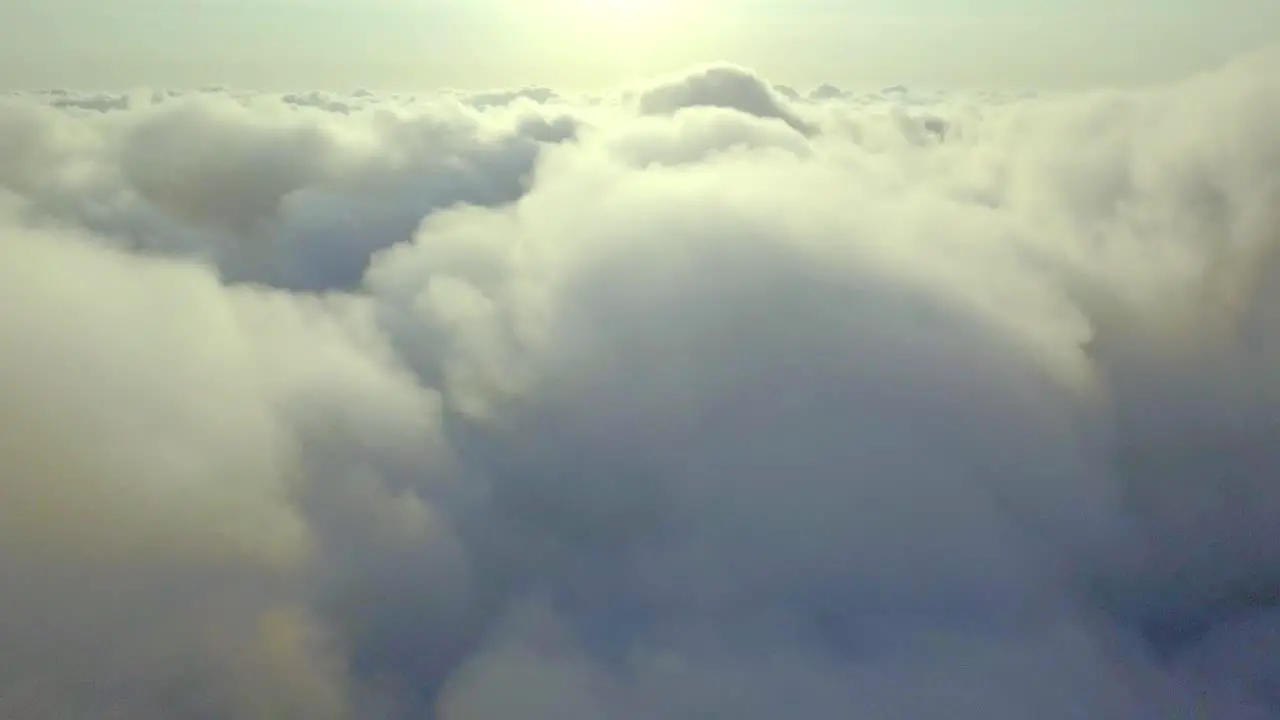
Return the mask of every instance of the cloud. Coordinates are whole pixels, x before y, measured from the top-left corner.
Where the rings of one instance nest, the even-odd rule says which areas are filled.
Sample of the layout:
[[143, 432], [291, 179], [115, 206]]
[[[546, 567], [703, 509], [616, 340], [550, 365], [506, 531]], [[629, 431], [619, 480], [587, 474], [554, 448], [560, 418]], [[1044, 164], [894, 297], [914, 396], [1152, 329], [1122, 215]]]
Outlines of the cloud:
[[832, 100], [841, 99], [847, 97], [848, 93], [840, 88], [829, 83], [824, 83], [810, 90], [808, 95], [811, 99], [820, 100]]
[[[297, 681], [329, 690], [331, 678], [307, 678], [316, 671], [293, 639], [270, 637], [277, 622], [281, 631], [306, 633], [306, 608], [269, 588], [295, 572], [308, 554], [308, 528], [290, 501], [291, 463], [288, 438], [259, 389], [248, 339], [240, 334], [215, 278], [204, 270], [116, 254], [74, 238], [9, 230], [5, 232], [4, 304], [14, 309], [0, 325], [6, 434], [0, 464], [3, 523], [0, 565], [14, 583], [3, 599], [5, 714], [55, 718], [123, 711], [137, 717], [194, 716], [199, 712], [242, 714], [256, 704], [322, 711], [323, 699], [283, 697]], [[239, 686], [231, 676], [256, 664], [260, 687]]]
[[313, 106], [296, 95], [243, 98], [216, 90], [106, 117], [79, 117], [52, 111], [42, 103], [11, 101], [0, 119], [0, 156], [5, 159], [0, 185], [22, 195], [25, 215], [50, 224], [70, 223], [91, 230], [120, 247], [198, 258], [215, 264], [224, 278], [313, 291], [356, 285], [372, 252], [407, 239], [421, 218], [437, 209], [460, 203], [492, 205], [510, 202], [526, 191], [522, 183], [543, 146], [573, 139], [580, 121], [559, 111], [541, 113], [521, 108], [482, 116], [445, 97], [416, 106], [399, 97], [376, 102], [361, 94], [344, 101], [342, 113]]
[[1277, 55], [1264, 53], [1162, 88], [1074, 95], [823, 91], [814, 103], [731, 66], [704, 67], [626, 97], [580, 104], [536, 87], [474, 98], [307, 92], [275, 97], [217, 89], [122, 105], [68, 93], [13, 95], [0, 104], [0, 246], [0, 415], [0, 574], [13, 580], [0, 601], [0, 716], [30, 717], [467, 719], [545, 718], [848, 718], [1268, 718], [1280, 714], [1280, 667], [1274, 660], [1280, 544], [1274, 528], [1280, 423], [1280, 211]]
[[539, 104], [544, 104], [561, 99], [554, 90], [544, 87], [527, 87], [516, 89], [506, 89], [469, 93], [465, 96], [468, 103], [478, 108], [483, 109], [510, 105], [519, 100], [527, 100]]
[[713, 65], [699, 69], [684, 76], [659, 83], [643, 91], [637, 101], [641, 113], [652, 115], [669, 115], [689, 107], [714, 107], [731, 109], [760, 118], [771, 118], [780, 120], [797, 131], [806, 134], [814, 133], [814, 128], [809, 125], [786, 104], [781, 93], [777, 91], [766, 81], [748, 70], [730, 65]]

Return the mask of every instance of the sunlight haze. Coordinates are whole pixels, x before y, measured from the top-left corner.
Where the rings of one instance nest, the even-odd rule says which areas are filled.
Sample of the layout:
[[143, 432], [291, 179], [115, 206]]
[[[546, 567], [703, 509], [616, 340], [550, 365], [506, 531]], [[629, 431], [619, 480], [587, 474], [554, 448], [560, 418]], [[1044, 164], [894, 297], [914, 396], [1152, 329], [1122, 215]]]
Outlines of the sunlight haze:
[[365, 0], [200, 0], [179, 3], [162, 0], [17, 0], [0, 5], [0, 85], [11, 88], [231, 85], [262, 89], [361, 87], [384, 89], [480, 88], [532, 83], [594, 89], [709, 61], [728, 61], [754, 68], [776, 80], [804, 86], [826, 81], [871, 86], [895, 83], [930, 86], [1067, 87], [1129, 84], [1172, 79], [1280, 39], [1280, 5], [1272, 0], [1134, 0], [1067, 2], [1063, 0], [980, 0], [965, 3], [930, 0], [596, 0]]

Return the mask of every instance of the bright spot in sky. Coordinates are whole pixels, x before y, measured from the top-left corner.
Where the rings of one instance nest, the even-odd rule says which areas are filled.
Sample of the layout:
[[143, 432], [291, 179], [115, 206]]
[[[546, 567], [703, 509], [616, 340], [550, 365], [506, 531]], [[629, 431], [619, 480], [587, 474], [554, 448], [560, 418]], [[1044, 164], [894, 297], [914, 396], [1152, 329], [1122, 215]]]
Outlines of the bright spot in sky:
[[643, 14], [648, 10], [662, 4], [651, 0], [596, 0], [596, 4], [600, 6], [604, 11], [625, 15]]
[[641, 27], [651, 28], [671, 19], [677, 5], [675, 0], [579, 0], [585, 13], [593, 24], [608, 26], [628, 26], [635, 30]]
[[577, 46], [594, 57], [597, 63], [619, 69], [637, 67], [657, 58], [679, 53], [679, 48], [689, 46], [689, 32], [698, 26], [699, 9], [704, 4], [695, 0], [570, 0], [559, 5], [569, 14], [561, 28], [567, 43]]

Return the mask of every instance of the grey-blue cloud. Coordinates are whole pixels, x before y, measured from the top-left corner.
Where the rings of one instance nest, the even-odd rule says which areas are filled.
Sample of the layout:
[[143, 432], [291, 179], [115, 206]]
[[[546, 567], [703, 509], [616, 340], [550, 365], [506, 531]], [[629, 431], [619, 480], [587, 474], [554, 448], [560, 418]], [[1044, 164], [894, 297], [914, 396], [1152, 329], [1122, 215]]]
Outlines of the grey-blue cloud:
[[213, 91], [126, 104], [70, 93], [8, 97], [0, 107], [0, 302], [0, 400], [0, 570], [17, 590], [0, 596], [0, 713], [24, 717], [245, 718], [773, 718], [1072, 718], [1273, 717], [1280, 711], [1274, 644], [1280, 541], [1274, 531], [1280, 367], [1277, 56], [1262, 54], [1164, 89], [1032, 98], [832, 92], [811, 103], [737, 67], [701, 68], [633, 95], [580, 104], [546, 90], [408, 99], [320, 92], [275, 98]]

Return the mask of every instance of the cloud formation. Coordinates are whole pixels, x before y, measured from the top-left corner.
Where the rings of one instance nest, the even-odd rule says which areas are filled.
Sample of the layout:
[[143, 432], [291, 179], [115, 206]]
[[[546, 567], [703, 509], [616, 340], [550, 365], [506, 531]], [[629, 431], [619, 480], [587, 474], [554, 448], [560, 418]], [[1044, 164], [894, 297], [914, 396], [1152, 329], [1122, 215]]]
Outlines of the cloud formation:
[[638, 105], [641, 112], [648, 115], [671, 115], [685, 108], [712, 107], [732, 109], [751, 116], [780, 120], [798, 132], [811, 135], [815, 130], [787, 105], [782, 91], [775, 90], [768, 82], [746, 69], [730, 65], [712, 65], [654, 85], [641, 92], [638, 98]]
[[326, 92], [272, 96], [226, 91], [16, 95], [0, 104], [0, 297], [0, 549], [0, 716], [380, 720], [808, 718], [1272, 718], [1280, 716], [1280, 537], [1277, 533], [1280, 414], [1280, 56], [1264, 53], [1163, 88], [1061, 96], [781, 90], [743, 68], [700, 68], [631, 95], [578, 104], [546, 88], [425, 97]]

